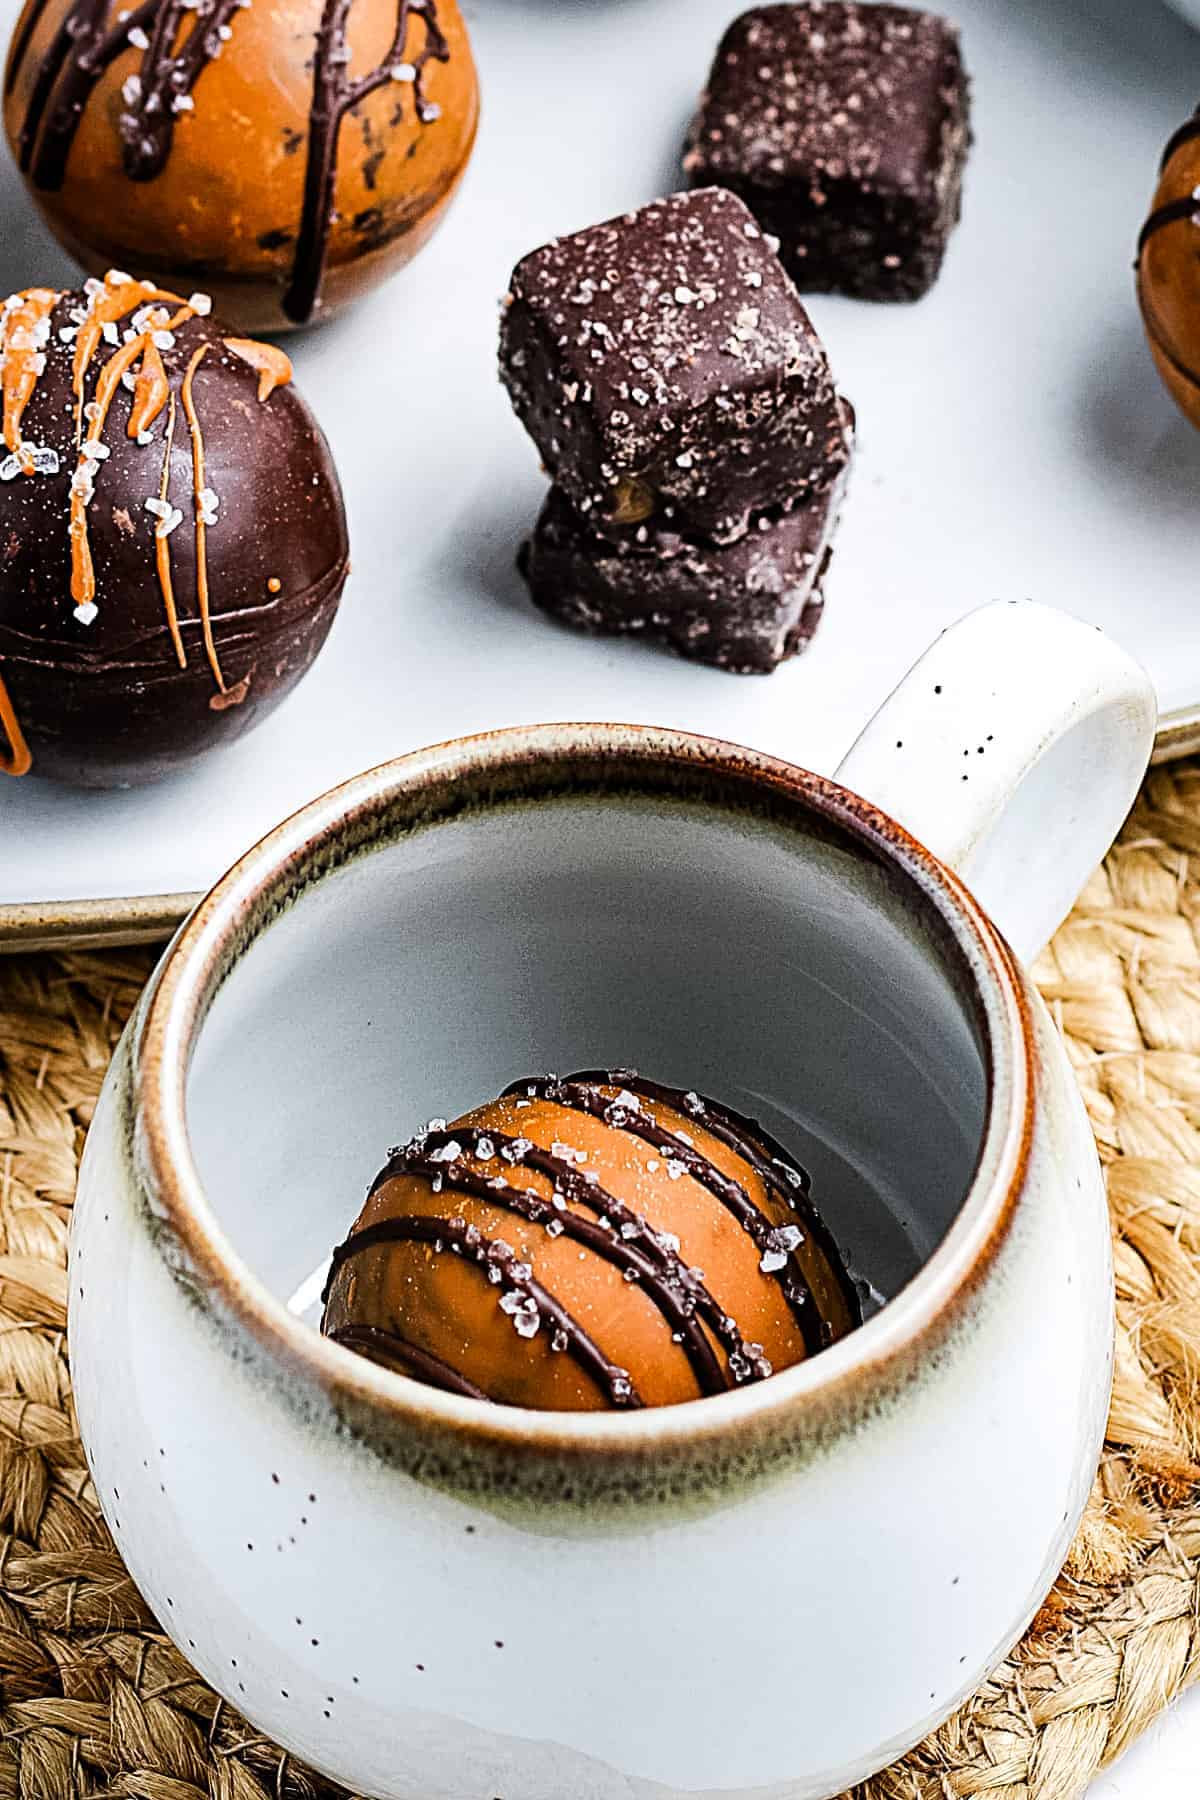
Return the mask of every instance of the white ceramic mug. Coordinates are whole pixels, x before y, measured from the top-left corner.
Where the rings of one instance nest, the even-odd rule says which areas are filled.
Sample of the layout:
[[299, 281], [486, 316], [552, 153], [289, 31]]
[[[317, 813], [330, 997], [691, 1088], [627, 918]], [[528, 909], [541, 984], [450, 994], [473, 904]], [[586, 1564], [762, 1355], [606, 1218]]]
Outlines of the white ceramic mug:
[[[1060, 1044], [1016, 957], [1039, 948], [1122, 821], [1151, 749], [1155, 705], [1145, 677], [1116, 647], [1074, 620], [1025, 604], [984, 609], [939, 639], [866, 730], [841, 773], [896, 816], [836, 784], [729, 745], [628, 726], [544, 726], [446, 745], [364, 775], [304, 810], [251, 851], [202, 903], [162, 961], [114, 1060], [87, 1147], [74, 1220], [70, 1329], [80, 1424], [103, 1510], [134, 1577], [169, 1632], [207, 1679], [260, 1728], [358, 1793], [400, 1800], [671, 1800], [702, 1794], [796, 1800], [835, 1793], [909, 1746], [962, 1699], [1018, 1637], [1059, 1568], [1094, 1473], [1109, 1391], [1112, 1316], [1108, 1226], [1094, 1144]], [[452, 1116], [526, 1072], [626, 1063], [754, 1112], [805, 1160], [833, 1233], [891, 1303], [833, 1349], [754, 1387], [680, 1406], [622, 1414], [524, 1413], [429, 1389], [324, 1340], [285, 1301], [344, 1234], [385, 1151], [433, 1112]]]

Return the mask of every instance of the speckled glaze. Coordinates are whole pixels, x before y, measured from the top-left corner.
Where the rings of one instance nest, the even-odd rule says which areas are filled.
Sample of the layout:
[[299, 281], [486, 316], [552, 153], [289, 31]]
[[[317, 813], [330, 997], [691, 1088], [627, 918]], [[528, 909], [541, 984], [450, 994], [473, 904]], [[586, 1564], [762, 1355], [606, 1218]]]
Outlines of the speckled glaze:
[[[254, 848], [198, 907], [162, 961], [117, 1054], [89, 1138], [74, 1221], [70, 1325], [79, 1419], [102, 1507], [134, 1577], [175, 1642], [253, 1723], [355, 1792], [391, 1800], [817, 1799], [874, 1770], [945, 1716], [1010, 1646], [1047, 1591], [1081, 1512], [1099, 1450], [1111, 1370], [1111, 1271], [1102, 1183], [1088, 1125], [1057, 1036], [1007, 942], [959, 878], [891, 817], [837, 784], [727, 744], [628, 726], [542, 726], [451, 744], [381, 767], [315, 802]], [[475, 1081], [534, 1042], [548, 1065], [591, 1025], [603, 1060], [618, 1029], [669, 1078], [723, 1062], [735, 1097], [806, 1087], [813, 1146], [838, 1138], [868, 1167], [877, 1115], [930, 1191], [944, 1162], [948, 1195], [913, 1272], [884, 1310], [835, 1348], [752, 1389], [645, 1413], [553, 1415], [502, 1409], [425, 1388], [323, 1340], [283, 1300], [379, 1158], [375, 1111], [402, 1137], [422, 1082]], [[1023, 829], [1054, 838], [1057, 880], [1078, 883], [1128, 805], [1153, 741], [1153, 703], [1140, 670], [1085, 628], [1031, 607], [981, 613], [940, 641], [852, 752], [856, 781], [891, 780], [883, 745], [929, 745], [908, 764], [910, 812], [976, 855], [1015, 815], [988, 806], [994, 787], [1020, 808], [1050, 758], [1071, 796], [1072, 743], [1090, 760], [1091, 809], [1070, 823], [1045, 790]], [[998, 747], [973, 827], [935, 803], [947, 729], [923, 688], [973, 692], [973, 735]], [[1044, 643], [1060, 655], [1056, 728], [1021, 664]], [[1022, 952], [1036, 949], [1048, 912], [1013, 907]], [[422, 1011], [423, 980], [445, 1005]], [[489, 953], [508, 943], [516, 973]]]

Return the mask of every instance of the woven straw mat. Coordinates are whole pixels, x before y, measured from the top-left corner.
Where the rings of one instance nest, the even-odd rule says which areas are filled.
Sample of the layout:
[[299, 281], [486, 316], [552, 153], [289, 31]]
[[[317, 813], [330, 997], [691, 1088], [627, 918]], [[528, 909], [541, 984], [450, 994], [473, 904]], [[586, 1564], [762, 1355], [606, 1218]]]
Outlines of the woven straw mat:
[[[1200, 945], [1200, 762], [1153, 771], [1121, 838], [1035, 971], [1068, 1044], [1107, 1170], [1119, 1302], [1116, 1377], [1104, 1462], [1066, 1569], [1021, 1646], [965, 1708], [902, 1762], [856, 1792], [853, 1800], [1069, 1800], [1200, 1672]], [[306, 1800], [336, 1792], [282, 1752], [209, 1691], [160, 1632], [120, 1563], [98, 1512], [75, 1428], [65, 1337], [67, 1232], [80, 1148], [112, 1047], [151, 963], [145, 952], [0, 958], [0, 1800], [68, 1800], [102, 1794], [142, 1800]]]

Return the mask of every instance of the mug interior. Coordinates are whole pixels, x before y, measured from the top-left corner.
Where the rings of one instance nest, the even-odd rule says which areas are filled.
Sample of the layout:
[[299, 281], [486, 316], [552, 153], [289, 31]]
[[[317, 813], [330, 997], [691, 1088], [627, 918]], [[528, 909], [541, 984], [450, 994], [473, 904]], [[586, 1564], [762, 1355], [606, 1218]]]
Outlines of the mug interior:
[[799, 791], [769, 797], [760, 781], [697, 766], [690, 781], [611, 764], [594, 781], [553, 782], [535, 759], [513, 780], [464, 797], [465, 777], [418, 817], [382, 811], [350, 859], [315, 872], [253, 932], [219, 983], [197, 1035], [185, 1096], [191, 1149], [209, 1207], [236, 1253], [275, 1298], [315, 1321], [320, 1268], [348, 1230], [387, 1151], [434, 1116], [451, 1119], [524, 1075], [617, 1065], [714, 1097], [758, 1118], [811, 1169], [817, 1202], [867, 1294], [890, 1298], [909, 1282], [944, 1238], [971, 1186], [988, 1125], [991, 1048], [977, 972], [947, 917], [894, 858]]

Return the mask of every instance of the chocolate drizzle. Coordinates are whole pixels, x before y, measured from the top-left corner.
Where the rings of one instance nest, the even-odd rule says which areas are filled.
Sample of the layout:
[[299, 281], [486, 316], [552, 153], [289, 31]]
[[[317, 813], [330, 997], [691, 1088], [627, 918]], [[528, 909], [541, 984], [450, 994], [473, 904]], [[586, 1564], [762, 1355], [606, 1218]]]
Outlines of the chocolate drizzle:
[[[686, 1266], [677, 1238], [661, 1230], [572, 1162], [563, 1145], [548, 1148], [494, 1129], [466, 1125], [424, 1132], [391, 1156], [371, 1187], [372, 1196], [397, 1177], [417, 1177], [435, 1189], [469, 1196], [580, 1245], [646, 1294], [691, 1365], [699, 1393], [711, 1396], [763, 1378], [773, 1372], [760, 1344], [750, 1343], [705, 1284], [702, 1271]], [[751, 1120], [702, 1098], [619, 1070], [519, 1081], [506, 1089], [503, 1098], [542, 1099], [596, 1119], [661, 1151], [672, 1179], [686, 1173], [712, 1193], [755, 1243], [763, 1273], [776, 1278], [811, 1355], [831, 1341], [831, 1331], [793, 1253], [810, 1235], [823, 1250], [853, 1321], [860, 1319], [859, 1300], [830, 1237], [811, 1203], [809, 1177], [778, 1143]], [[350, 1261], [381, 1245], [417, 1241], [473, 1258], [485, 1273], [500, 1251], [504, 1276], [511, 1278], [513, 1252], [463, 1220], [408, 1213], [358, 1229], [334, 1251], [323, 1297], [327, 1310], [337, 1276]], [[742, 1184], [723, 1172], [682, 1133], [658, 1122], [641, 1103], [646, 1098], [689, 1118], [736, 1154], [798, 1220], [782, 1227], [760, 1210]], [[480, 1391], [442, 1364], [440, 1379], [417, 1367], [411, 1344], [394, 1320], [388, 1327], [345, 1325], [328, 1329], [338, 1342], [457, 1392]], [[594, 1347], [580, 1323], [534, 1284], [519, 1290], [534, 1299], [527, 1336], [537, 1336], [544, 1312], [558, 1349], [566, 1349], [595, 1376]], [[640, 1404], [626, 1371], [606, 1363], [598, 1383], [614, 1405]], [[510, 1178], [520, 1168], [549, 1180], [550, 1194]]]
[[[375, 69], [356, 79], [349, 77], [350, 50], [345, 33], [352, 0], [326, 0], [318, 33], [301, 220], [290, 285], [283, 298], [283, 312], [296, 323], [304, 323], [313, 312], [324, 266], [330, 227], [333, 219], [338, 140], [344, 115], [381, 86], [393, 81], [411, 83], [418, 118], [425, 124], [437, 118], [439, 109], [425, 98], [422, 75], [429, 60], [448, 61], [450, 48], [437, 20], [436, 0], [399, 0], [396, 30], [387, 53]], [[419, 54], [402, 61], [409, 26], [414, 14], [423, 21], [426, 39]]]
[[[109, 28], [107, 0], [73, 0], [37, 68], [16, 145], [19, 166], [36, 188], [49, 193], [62, 189], [77, 129], [97, 84], [116, 59], [132, 49], [141, 49], [141, 63], [124, 80], [118, 124], [123, 169], [130, 181], [147, 182], [160, 175], [169, 160], [178, 118], [194, 109], [193, 92], [203, 72], [233, 38], [237, 14], [251, 0], [147, 0]], [[307, 321], [316, 305], [332, 225], [339, 134], [345, 115], [381, 86], [411, 84], [418, 120], [430, 124], [440, 111], [424, 94], [423, 75], [429, 61], [449, 61], [449, 43], [437, 20], [437, 0], [397, 0], [397, 23], [389, 49], [375, 69], [352, 80], [346, 28], [353, 0], [326, 0], [316, 43], [303, 199], [291, 279], [283, 300], [284, 313], [297, 324]], [[34, 0], [11, 54], [7, 81], [11, 88], [49, 0]], [[414, 15], [424, 23], [425, 40], [419, 52], [404, 59], [406, 38]]]
[[1200, 136], [1200, 104], [1191, 117], [1176, 130], [1168, 141], [1162, 155], [1160, 163], [1160, 174], [1166, 171], [1167, 166], [1179, 148]]
[[[404, 1242], [424, 1243], [454, 1253], [477, 1266], [486, 1278], [507, 1289], [501, 1300], [514, 1294], [535, 1306], [538, 1316], [547, 1320], [564, 1351], [608, 1394], [614, 1406], [633, 1409], [643, 1404], [626, 1370], [611, 1362], [583, 1327], [533, 1276], [529, 1268], [503, 1240], [490, 1238], [463, 1220], [421, 1215], [403, 1215], [366, 1228], [349, 1240], [352, 1254], [380, 1245]], [[406, 1340], [396, 1339], [402, 1348]]]

